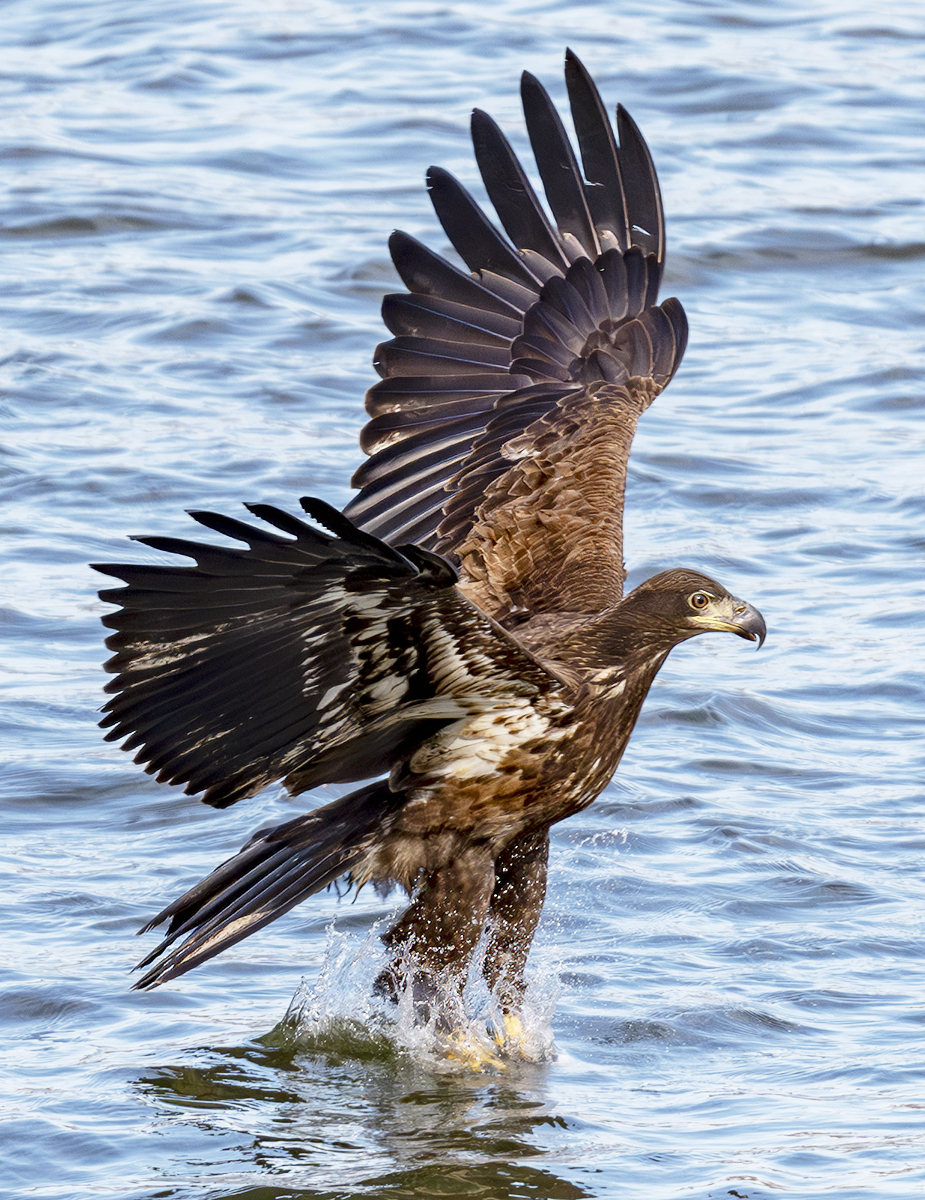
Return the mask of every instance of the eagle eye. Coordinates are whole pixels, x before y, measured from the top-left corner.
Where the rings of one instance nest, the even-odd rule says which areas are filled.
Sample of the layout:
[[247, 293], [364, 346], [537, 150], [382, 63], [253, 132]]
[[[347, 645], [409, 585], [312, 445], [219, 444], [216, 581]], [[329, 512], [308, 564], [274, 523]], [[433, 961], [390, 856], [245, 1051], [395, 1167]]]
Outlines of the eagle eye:
[[696, 610], [702, 610], [709, 604], [710, 598], [709, 594], [703, 591], [699, 591], [692, 594], [689, 598], [689, 603], [692, 608]]

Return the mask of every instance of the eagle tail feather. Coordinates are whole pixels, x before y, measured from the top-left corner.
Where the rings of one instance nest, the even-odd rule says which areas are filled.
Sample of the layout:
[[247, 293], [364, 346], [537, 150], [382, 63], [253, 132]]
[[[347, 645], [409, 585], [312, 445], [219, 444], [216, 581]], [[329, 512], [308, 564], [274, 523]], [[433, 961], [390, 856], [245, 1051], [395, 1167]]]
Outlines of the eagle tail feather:
[[[379, 780], [313, 811], [278, 826], [261, 830], [236, 854], [159, 913], [139, 933], [144, 933], [169, 921], [165, 938], [137, 966], [151, 968], [133, 987], [147, 990], [184, 974], [276, 919], [304, 900], [354, 870], [388, 831], [403, 799], [389, 789], [388, 780]], [[174, 950], [169, 947], [186, 935]]]

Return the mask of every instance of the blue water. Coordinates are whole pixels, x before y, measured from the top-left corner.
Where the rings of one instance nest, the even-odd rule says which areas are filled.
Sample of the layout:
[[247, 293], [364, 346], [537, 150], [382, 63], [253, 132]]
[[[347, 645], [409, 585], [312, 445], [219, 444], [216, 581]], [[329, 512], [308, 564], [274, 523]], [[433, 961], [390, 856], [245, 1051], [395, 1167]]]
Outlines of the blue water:
[[[132, 5], [19, 0], [1, 8], [0, 130], [3, 356], [0, 362], [0, 728], [4, 887], [0, 917], [0, 1022], [4, 1039], [0, 1195], [74, 1200], [481, 1197], [486, 1200], [918, 1197], [925, 1186], [925, 888], [922, 759], [925, 569], [925, 296], [925, 17], [918, 3], [665, 0], [661, 3], [327, 3], [310, 0]], [[451, 168], [476, 189], [466, 123], [473, 104], [491, 110], [524, 148], [516, 80], [528, 67], [563, 101], [562, 54], [567, 43], [642, 126], [659, 166], [669, 223], [668, 293], [680, 296], [690, 316], [692, 343], [678, 377], [641, 422], [629, 486], [627, 550], [632, 583], [671, 564], [703, 568], [763, 609], [771, 633], [760, 655], [734, 638], [702, 638], [675, 651], [653, 690], [618, 779], [594, 807], [556, 830], [550, 894], [532, 962], [538, 1020], [559, 1058], [486, 1076], [448, 1068], [372, 1023], [364, 988], [375, 972], [375, 929], [395, 901], [321, 896], [202, 969], [149, 995], [127, 991], [141, 923], [259, 828], [305, 807], [273, 790], [220, 814], [151, 781], [96, 730], [104, 652], [91, 561], [145, 557], [130, 533], [193, 534], [184, 507], [237, 511], [245, 499], [292, 505], [305, 492], [345, 503], [384, 292], [397, 287], [384, 244], [395, 226], [445, 247], [421, 183], [431, 162]], [[276, 1027], [297, 991], [315, 1015], [299, 1033]]]

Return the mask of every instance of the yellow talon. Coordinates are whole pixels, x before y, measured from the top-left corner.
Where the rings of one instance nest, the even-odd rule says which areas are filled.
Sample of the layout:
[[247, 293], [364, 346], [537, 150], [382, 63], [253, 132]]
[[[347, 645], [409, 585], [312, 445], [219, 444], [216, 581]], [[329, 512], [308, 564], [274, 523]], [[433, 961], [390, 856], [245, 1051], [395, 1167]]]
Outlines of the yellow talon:
[[506, 1071], [506, 1064], [487, 1046], [469, 1030], [458, 1030], [447, 1037], [447, 1057], [466, 1066], [474, 1072], [481, 1073], [488, 1069], [499, 1071]]
[[519, 1053], [524, 1043], [525, 1033], [523, 1022], [520, 1015], [509, 1012], [502, 1014], [500, 1025], [496, 1022], [493, 1036], [495, 1042], [502, 1051]]
[[522, 1019], [517, 1013], [505, 1013], [503, 1017], [504, 1040], [505, 1044], [512, 1043], [519, 1048], [523, 1043], [525, 1035], [525, 1031]]
[[527, 1062], [537, 1062], [556, 1058], [555, 1049], [552, 1044], [545, 1045], [526, 1029], [521, 1016], [517, 1013], [509, 1012], [502, 1015], [500, 1025], [495, 1025], [494, 1039], [501, 1052], [510, 1057], [515, 1057]]

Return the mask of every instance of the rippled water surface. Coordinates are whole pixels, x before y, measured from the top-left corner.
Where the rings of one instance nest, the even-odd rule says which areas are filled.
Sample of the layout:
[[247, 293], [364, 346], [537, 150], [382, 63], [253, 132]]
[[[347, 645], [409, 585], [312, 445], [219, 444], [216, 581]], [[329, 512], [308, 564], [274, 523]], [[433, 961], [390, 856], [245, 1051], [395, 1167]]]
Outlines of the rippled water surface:
[[[651, 1198], [920, 1196], [925, 1180], [922, 720], [925, 515], [923, 344], [925, 21], [919, 3], [672, 1], [658, 3], [316, 3], [128, 4], [34, 0], [3, 5], [0, 62], [4, 340], [0, 379], [3, 861], [7, 879], [0, 922], [4, 1083], [0, 1190], [4, 1197], [319, 1197]], [[538, 1025], [557, 1041], [558, 1060], [481, 1076], [448, 1069], [377, 1027], [365, 991], [376, 969], [375, 929], [394, 902], [321, 896], [202, 969], [149, 995], [127, 991], [141, 923], [260, 827], [305, 807], [274, 790], [220, 814], [151, 781], [96, 729], [104, 652], [91, 562], [148, 553], [125, 542], [130, 533], [192, 534], [184, 507], [238, 510], [241, 501], [347, 500], [382, 293], [397, 287], [384, 244], [396, 225], [445, 247], [421, 182], [432, 161], [475, 183], [466, 123], [473, 104], [491, 110], [524, 146], [516, 80], [529, 67], [563, 100], [561, 60], [568, 43], [643, 126], [661, 173], [669, 222], [669, 286], [690, 313], [692, 342], [679, 376], [642, 422], [632, 460], [627, 541], [631, 582], [675, 563], [712, 572], [764, 610], [771, 633], [760, 655], [733, 638], [702, 638], [677, 650], [655, 686], [618, 779], [594, 807], [556, 830], [549, 901], [532, 961]], [[302, 979], [313, 1019], [297, 1038], [278, 1025]]]

